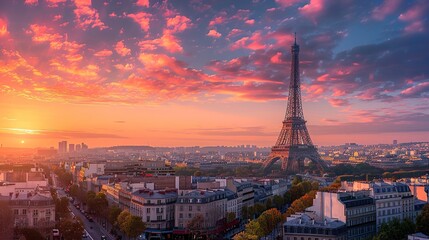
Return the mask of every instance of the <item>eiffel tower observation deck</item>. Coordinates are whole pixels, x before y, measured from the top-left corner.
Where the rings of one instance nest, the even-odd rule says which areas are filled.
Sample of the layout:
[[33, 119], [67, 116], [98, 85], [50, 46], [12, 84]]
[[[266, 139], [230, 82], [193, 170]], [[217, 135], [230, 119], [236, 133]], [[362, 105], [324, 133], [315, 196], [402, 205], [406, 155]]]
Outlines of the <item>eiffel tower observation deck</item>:
[[271, 166], [276, 162], [280, 160], [281, 162], [281, 169], [291, 173], [300, 173], [304, 171], [304, 159], [310, 159], [322, 171], [327, 167], [325, 162], [321, 158], [316, 148], [313, 144], [306, 126], [306, 122], [304, 119], [302, 104], [300, 84], [299, 57], [300, 48], [296, 41], [296, 35], [295, 37], [295, 41], [291, 48], [292, 61], [291, 62], [291, 70], [288, 99], [286, 112], [282, 128], [276, 143], [272, 148], [269, 156], [263, 163], [264, 167], [267, 168]]

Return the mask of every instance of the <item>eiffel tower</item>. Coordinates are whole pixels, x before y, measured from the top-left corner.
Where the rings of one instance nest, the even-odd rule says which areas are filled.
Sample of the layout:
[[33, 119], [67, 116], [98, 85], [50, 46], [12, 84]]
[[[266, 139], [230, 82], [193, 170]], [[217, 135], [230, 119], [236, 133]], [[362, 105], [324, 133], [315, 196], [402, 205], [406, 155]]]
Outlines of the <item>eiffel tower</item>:
[[318, 169], [322, 171], [327, 167], [325, 162], [320, 157], [315, 146], [313, 144], [306, 126], [306, 122], [304, 119], [301, 96], [299, 69], [299, 46], [296, 42], [296, 34], [294, 44], [291, 48], [292, 61], [291, 62], [291, 72], [287, 108], [281, 131], [276, 143], [272, 148], [269, 156], [263, 163], [264, 167], [267, 168], [274, 164], [276, 161], [281, 160], [281, 169], [292, 173], [302, 172], [304, 168], [304, 160], [307, 158], [317, 165]]

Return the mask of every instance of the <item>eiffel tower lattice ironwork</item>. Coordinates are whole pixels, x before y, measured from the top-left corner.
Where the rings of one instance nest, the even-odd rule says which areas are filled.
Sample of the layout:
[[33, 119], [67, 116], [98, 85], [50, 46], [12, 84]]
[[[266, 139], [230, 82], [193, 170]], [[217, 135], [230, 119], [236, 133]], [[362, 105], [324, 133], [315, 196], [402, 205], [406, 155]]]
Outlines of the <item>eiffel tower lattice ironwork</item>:
[[299, 45], [297, 45], [295, 35], [295, 41], [291, 48], [292, 61], [291, 62], [291, 72], [287, 108], [281, 131], [276, 143], [272, 148], [269, 157], [262, 163], [266, 169], [279, 160], [281, 161], [281, 169], [290, 172], [302, 172], [304, 167], [304, 160], [307, 158], [317, 165], [319, 169], [323, 171], [327, 167], [325, 162], [321, 158], [316, 148], [313, 144], [306, 126], [306, 122], [304, 119], [301, 96], [299, 66]]

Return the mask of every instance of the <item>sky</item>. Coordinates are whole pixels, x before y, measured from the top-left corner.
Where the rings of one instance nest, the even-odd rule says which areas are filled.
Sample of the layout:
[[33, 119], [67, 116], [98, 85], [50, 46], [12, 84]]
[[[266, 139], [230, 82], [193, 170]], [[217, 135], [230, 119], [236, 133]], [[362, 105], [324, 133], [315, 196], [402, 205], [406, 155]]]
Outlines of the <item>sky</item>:
[[429, 1], [394, 0], [376, 1], [329, 0], [180, 0], [175, 1], [135, 0], [0, 0], [0, 143], [4, 147], [56, 147], [59, 140], [66, 140], [70, 143], [86, 143], [91, 147], [119, 145], [188, 146], [255, 144], [261, 146], [273, 146], [280, 131], [286, 108], [291, 52], [295, 31], [300, 49], [300, 66], [304, 115], [314, 145], [332, 145], [350, 142], [365, 144], [418, 141], [429, 141]]

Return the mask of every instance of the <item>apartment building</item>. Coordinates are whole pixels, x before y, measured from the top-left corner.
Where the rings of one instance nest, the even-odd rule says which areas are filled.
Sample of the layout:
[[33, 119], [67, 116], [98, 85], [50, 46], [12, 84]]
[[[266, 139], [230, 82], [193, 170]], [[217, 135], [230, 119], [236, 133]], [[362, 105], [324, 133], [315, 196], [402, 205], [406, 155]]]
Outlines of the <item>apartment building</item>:
[[189, 234], [187, 228], [192, 219], [199, 215], [203, 220], [201, 223], [201, 231], [215, 233], [220, 230], [221, 223], [220, 222], [225, 219], [227, 210], [227, 194], [222, 190], [195, 190], [178, 197], [175, 207], [175, 234]]
[[141, 217], [143, 222], [145, 222], [147, 227], [145, 232], [148, 239], [154, 238], [159, 239], [165, 239], [172, 234], [173, 228], [174, 226], [175, 204], [178, 195], [176, 189], [157, 191], [147, 189], [135, 191], [131, 194], [130, 209], [131, 214]]
[[361, 191], [357, 192], [317, 192], [316, 198], [313, 201], [313, 206], [306, 210], [315, 212], [316, 215], [332, 219], [337, 219], [345, 223], [347, 227], [347, 239], [352, 240], [359, 240], [368, 239], [375, 235], [376, 231], [376, 215], [374, 199], [370, 197], [368, 191]]

